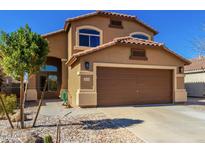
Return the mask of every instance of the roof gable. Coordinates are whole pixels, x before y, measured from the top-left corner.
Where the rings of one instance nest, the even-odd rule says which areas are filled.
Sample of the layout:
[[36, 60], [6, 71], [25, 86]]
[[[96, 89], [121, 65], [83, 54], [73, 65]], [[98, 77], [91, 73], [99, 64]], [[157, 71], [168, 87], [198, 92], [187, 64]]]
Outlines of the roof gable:
[[72, 18], [66, 20], [64, 27], [65, 30], [67, 30], [71, 23], [75, 21], [76, 21], [90, 17], [97, 16], [115, 17], [121, 18], [125, 20], [128, 20], [133, 21], [139, 24], [153, 32], [155, 35], [159, 33], [155, 30], [155, 29], [148, 25], [143, 22], [136, 17], [134, 16], [118, 13], [110, 12], [101, 11], [98, 11], [94, 12], [87, 14], [79, 16]]
[[148, 40], [139, 39], [133, 38], [129, 36], [125, 37], [123, 37], [117, 38], [112, 41], [108, 43], [103, 44], [94, 48], [91, 48], [78, 53], [74, 54], [73, 55], [67, 63], [69, 65], [71, 65], [77, 61], [77, 59], [78, 59], [83, 56], [94, 53], [106, 48], [116, 45], [138, 45], [154, 47], [159, 47], [163, 49], [167, 52], [171, 54], [181, 60], [187, 65], [190, 64], [190, 61], [186, 59], [181, 56], [170, 50], [162, 43], [160, 43]]

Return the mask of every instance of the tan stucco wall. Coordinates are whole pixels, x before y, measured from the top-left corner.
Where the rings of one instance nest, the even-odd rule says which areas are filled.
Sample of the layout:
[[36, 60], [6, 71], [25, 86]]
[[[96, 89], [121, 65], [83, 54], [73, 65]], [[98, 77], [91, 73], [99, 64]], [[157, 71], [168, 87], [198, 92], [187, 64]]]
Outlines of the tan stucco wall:
[[68, 44], [67, 52], [68, 54], [68, 61], [72, 55], [72, 51], [73, 47], [72, 48], [73, 36], [73, 31], [72, 33], [73, 28], [71, 26], [67, 34], [68, 38], [67, 42]]
[[183, 62], [171, 54], [160, 48], [146, 48], [146, 55], [148, 59], [149, 60], [131, 60], [129, 59], [130, 53], [130, 47], [114, 46], [113, 47], [107, 48], [101, 51], [88, 55], [85, 56], [81, 58], [82, 69], [84, 69], [84, 67], [83, 62], [88, 61], [92, 62], [90, 63], [97, 62], [103, 62], [103, 63], [107, 62], [112, 63], [131, 64], [153, 65], [174, 66], [183, 66], [184, 64], [184, 62]]
[[48, 56], [53, 57], [54, 57], [62, 59], [62, 58], [65, 59], [67, 58], [67, 41], [68, 43], [67, 38], [67, 33], [63, 32], [59, 32], [61, 33], [58, 33], [44, 37], [48, 40], [49, 48], [49, 52]]
[[32, 75], [29, 80], [29, 88], [32, 89], [36, 89], [36, 75]]
[[37, 89], [36, 84], [36, 75], [32, 75], [29, 80], [29, 82], [28, 87], [26, 100], [30, 101], [35, 100], [37, 100], [37, 91], [36, 87]]
[[184, 81], [184, 77], [177, 77], [177, 89], [184, 89], [185, 87]]
[[[153, 66], [164, 66], [171, 67], [176, 69], [176, 75], [174, 76], [176, 81], [176, 90], [173, 90], [175, 99], [174, 98], [175, 102], [186, 101], [186, 92], [183, 87], [184, 87], [184, 79], [183, 74], [177, 74], [177, 71], [178, 67], [182, 67], [184, 64], [184, 62], [174, 56], [166, 51], [160, 48], [146, 48], [146, 54], [148, 58], [148, 60], [147, 61], [141, 60], [131, 60], [129, 59], [131, 47], [119, 46], [114, 46], [97, 52], [92, 54], [81, 57], [80, 61], [76, 64], [81, 64], [81, 68], [79, 73], [77, 74], [80, 74], [80, 79], [81, 83], [79, 85], [80, 92], [78, 94], [78, 100], [81, 100], [79, 106], [92, 106], [96, 105], [96, 100], [97, 96], [96, 89], [94, 86], [93, 82], [84, 81], [84, 78], [90, 77], [90, 81], [93, 81], [93, 77], [90, 76], [94, 76], [93, 67], [94, 63], [98, 63], [119, 64], [126, 64], [124, 65], [130, 64], [134, 66], [136, 65]], [[89, 61], [91, 65], [91, 66], [90, 70], [85, 70], [84, 65], [84, 61]], [[89, 91], [90, 88], [90, 93]]]
[[62, 66], [62, 80], [61, 89], [67, 89], [68, 87], [67, 88], [68, 82], [68, 68], [65, 61], [63, 61], [61, 62]]
[[[76, 65], [71, 68], [69, 66], [69, 72], [68, 85], [69, 99], [71, 99], [71, 106], [76, 107], [74, 106], [78, 106], [78, 101], [76, 96], [78, 92], [78, 91], [80, 88], [80, 76], [78, 76], [78, 72], [80, 71], [80, 64], [78, 64]], [[71, 96], [72, 98], [69, 97]]]
[[78, 21], [76, 21], [71, 24], [72, 32], [70, 35], [69, 40], [70, 38], [72, 39], [71, 44], [72, 49], [70, 51], [74, 53], [80, 51], [78, 50], [74, 50], [74, 48], [77, 44], [76, 43], [76, 29], [81, 26], [93, 26], [98, 28], [101, 30], [102, 30], [103, 35], [103, 39], [102, 44], [112, 41], [114, 38], [119, 37], [129, 36], [131, 33], [136, 32], [143, 32], [151, 36], [151, 37], [155, 34], [149, 30], [141, 25], [137, 23], [132, 21], [122, 20], [123, 29], [115, 28], [110, 28], [109, 26], [110, 22], [110, 18], [108, 17], [95, 16], [95, 17], [86, 18]]
[[27, 91], [26, 100], [28, 101], [32, 101], [37, 100], [38, 94], [37, 95], [37, 90], [35, 89], [28, 89]]
[[175, 97], [175, 101], [176, 103], [179, 102], [186, 102], [187, 100], [187, 94], [186, 89], [177, 89], [174, 93]]

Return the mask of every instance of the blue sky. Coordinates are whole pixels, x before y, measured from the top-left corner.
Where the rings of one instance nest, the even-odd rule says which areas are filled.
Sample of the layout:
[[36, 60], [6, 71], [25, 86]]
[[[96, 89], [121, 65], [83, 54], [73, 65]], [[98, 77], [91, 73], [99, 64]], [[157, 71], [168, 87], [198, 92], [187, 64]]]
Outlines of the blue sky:
[[[160, 33], [156, 35], [154, 39], [155, 41], [164, 43], [168, 47], [172, 50], [183, 56], [187, 58], [196, 57], [197, 53], [194, 49], [196, 39], [202, 38], [203, 40], [205, 37], [205, 11], [144, 11], [124, 10], [122, 11], [116, 10], [113, 12], [118, 12], [137, 16], [140, 19], [157, 30]], [[5, 30], [3, 31], [10, 32], [16, 30], [19, 26], [24, 26], [27, 22], [32, 29], [32, 30], [38, 33], [42, 34], [53, 31], [63, 28], [64, 23], [65, 19], [88, 13], [94, 11], [87, 11], [82, 11], [0, 11], [0, 30]]]

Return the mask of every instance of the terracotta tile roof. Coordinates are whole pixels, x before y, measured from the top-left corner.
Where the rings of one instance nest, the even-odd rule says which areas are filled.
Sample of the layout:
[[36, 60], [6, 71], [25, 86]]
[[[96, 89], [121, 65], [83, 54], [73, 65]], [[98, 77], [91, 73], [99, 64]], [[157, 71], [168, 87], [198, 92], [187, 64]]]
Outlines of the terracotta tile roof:
[[134, 44], [141, 45], [156, 46], [161, 46], [164, 44], [156, 42], [148, 40], [141, 39], [137, 39], [129, 36], [125, 37], [122, 37], [113, 39], [115, 40], [113, 41], [117, 43], [128, 44]]
[[197, 57], [199, 58], [195, 58], [190, 60], [191, 62], [191, 64], [186, 66], [185, 66], [184, 70], [187, 71], [195, 71], [204, 70], [205, 68], [205, 57]]
[[163, 43], [160, 43], [148, 40], [139, 39], [133, 38], [129, 36], [125, 36], [127, 37], [122, 37], [116, 38], [112, 41], [101, 45], [93, 48], [88, 49], [78, 53], [74, 54], [73, 55], [67, 63], [67, 64], [72, 65], [79, 57], [96, 52], [108, 47], [115, 45], [140, 45], [156, 47], [161, 47], [168, 52], [174, 55], [182, 60], [187, 64], [190, 64], [190, 61], [182, 57], [174, 52], [170, 50], [166, 47], [165, 47]]
[[94, 11], [96, 12], [92, 12], [87, 14], [81, 15], [73, 18], [69, 18], [65, 21], [71, 21], [78, 20], [83, 18], [88, 17], [95, 15], [103, 15], [114, 16], [128, 18], [134, 19], [136, 17], [134, 16], [123, 14], [112, 12], [98, 11]]
[[70, 22], [71, 22], [82, 19], [87, 17], [96, 16], [94, 15], [110, 16], [119, 17], [127, 19], [132, 20], [142, 25], [150, 30], [156, 34], [158, 33], [155, 29], [150, 26], [146, 24], [140, 20], [135, 16], [124, 14], [112, 12], [102, 11], [97, 11], [83, 15], [72, 18], [67, 19], [65, 24], [64, 29], [67, 29], [68, 26]]

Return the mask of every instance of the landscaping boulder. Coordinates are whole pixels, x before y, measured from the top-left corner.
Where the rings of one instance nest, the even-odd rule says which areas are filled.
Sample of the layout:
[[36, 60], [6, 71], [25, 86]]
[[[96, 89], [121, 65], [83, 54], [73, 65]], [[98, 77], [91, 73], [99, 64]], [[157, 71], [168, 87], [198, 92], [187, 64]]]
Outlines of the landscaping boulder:
[[0, 120], [6, 120], [7, 119], [5, 115], [0, 115]]
[[[11, 119], [13, 123], [14, 122], [20, 122], [21, 121], [20, 112], [18, 112], [14, 114]], [[25, 113], [24, 115], [24, 121], [28, 120], [27, 116], [26, 115]]]
[[20, 139], [21, 142], [24, 143], [44, 143], [44, 142], [43, 138], [38, 135], [34, 133], [28, 133], [27, 135], [21, 138]]

